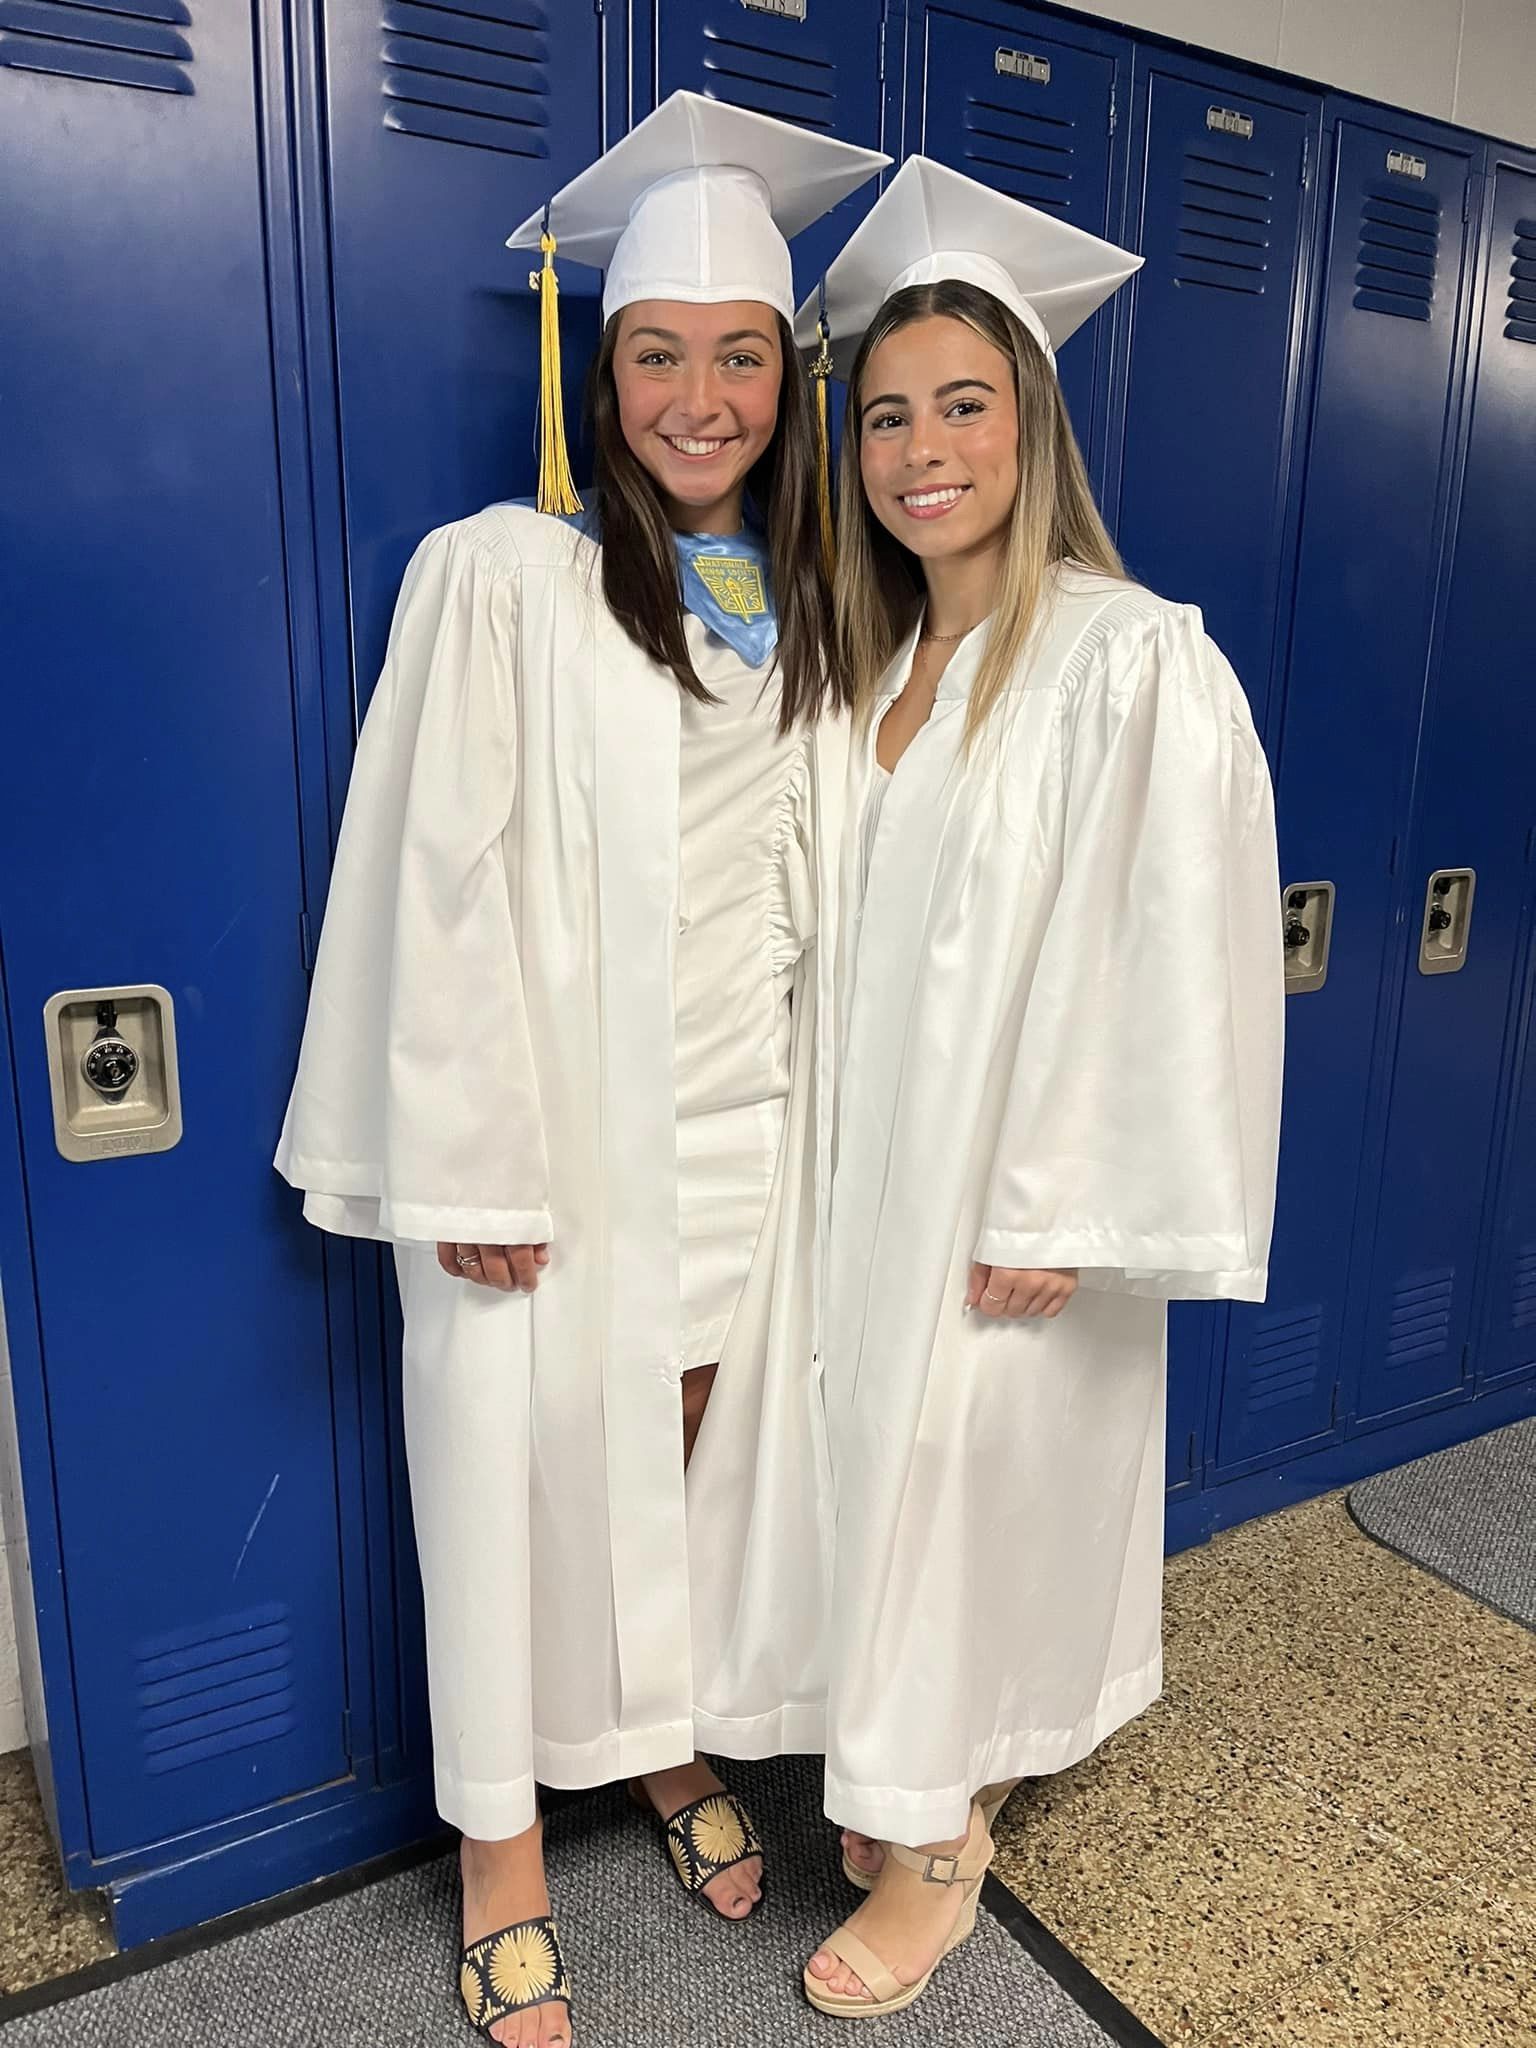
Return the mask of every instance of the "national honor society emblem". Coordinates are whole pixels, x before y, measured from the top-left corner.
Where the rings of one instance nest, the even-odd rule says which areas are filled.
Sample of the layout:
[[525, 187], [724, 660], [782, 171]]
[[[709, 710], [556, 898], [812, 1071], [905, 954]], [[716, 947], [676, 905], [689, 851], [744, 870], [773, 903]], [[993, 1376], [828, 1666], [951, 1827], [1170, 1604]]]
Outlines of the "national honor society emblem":
[[691, 565], [722, 612], [745, 620], [764, 615], [768, 609], [763, 576], [760, 566], [749, 558], [705, 555], [696, 555]]

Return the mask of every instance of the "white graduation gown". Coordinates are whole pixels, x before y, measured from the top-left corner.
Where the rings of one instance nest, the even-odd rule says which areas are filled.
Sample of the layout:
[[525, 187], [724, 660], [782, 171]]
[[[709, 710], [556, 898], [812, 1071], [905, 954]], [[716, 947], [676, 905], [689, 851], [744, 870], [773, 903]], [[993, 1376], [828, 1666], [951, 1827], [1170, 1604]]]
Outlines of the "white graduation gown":
[[[913, 1845], [963, 1834], [970, 1796], [986, 1782], [1056, 1771], [1080, 1758], [1159, 1694], [1167, 1298], [1264, 1296], [1277, 1147], [1283, 1000], [1278, 876], [1269, 775], [1240, 686], [1193, 611], [1084, 569], [1059, 572], [1039, 639], [968, 764], [959, 743], [986, 627], [961, 643], [943, 676], [932, 715], [895, 768], [868, 849], [858, 828], [874, 771], [874, 726], [854, 747], [843, 874], [840, 1089], [823, 1366], [837, 1501], [826, 1808], [835, 1822]], [[994, 1321], [962, 1309], [972, 1259], [1019, 1268], [1079, 1267], [1080, 1290], [1057, 1320]], [[910, 671], [910, 640], [884, 679], [876, 723]]]
[[[821, 1748], [829, 1515], [815, 1363], [819, 1224], [829, 1183], [833, 903], [848, 741], [845, 720], [822, 719], [809, 758], [821, 935], [796, 968], [788, 1097], [773, 1193], [684, 1489], [673, 966], [678, 928], [680, 691], [636, 649], [602, 606], [594, 545], [554, 519], [498, 506], [427, 537], [407, 569], [383, 674], [359, 742], [296, 1082], [276, 1163], [323, 1228], [394, 1241], [405, 1317], [405, 1418], [425, 1601], [438, 1803], [446, 1819], [483, 1838], [511, 1836], [533, 1821], [536, 1781], [572, 1788], [674, 1765], [702, 1748], [740, 1757]], [[438, 1269], [435, 1241], [551, 1242], [551, 1263], [532, 1297], [470, 1286]]]

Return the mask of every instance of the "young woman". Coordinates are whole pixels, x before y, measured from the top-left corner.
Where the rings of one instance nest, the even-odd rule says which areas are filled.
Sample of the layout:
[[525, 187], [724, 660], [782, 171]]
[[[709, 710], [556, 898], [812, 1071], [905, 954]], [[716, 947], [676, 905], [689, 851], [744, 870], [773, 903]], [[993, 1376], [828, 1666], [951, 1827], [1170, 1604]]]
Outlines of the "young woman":
[[832, 612], [816, 518], [814, 420], [785, 317], [793, 311], [785, 236], [868, 177], [883, 159], [680, 94], [553, 202], [548, 227], [608, 271], [592, 391], [597, 493], [582, 523], [498, 506], [428, 536], [407, 570], [382, 678], [361, 736], [295, 1091], [277, 1163], [323, 1228], [394, 1242], [405, 1320], [405, 1424], [425, 1605], [438, 1806], [463, 1835], [463, 1997], [471, 2023], [498, 2043], [569, 2043], [569, 1989], [545, 1889], [534, 1781], [579, 1788], [623, 1777], [662, 1821], [679, 1876], [725, 1918], [745, 1918], [761, 1895], [762, 1852], [750, 1819], [695, 1752], [747, 1757], [821, 1746], [825, 1458], [815, 1434], [813, 1269], [826, 1171], [831, 878], [848, 741], [827, 659]]
[[906, 2006], [973, 1923], [994, 1812], [1015, 1781], [1070, 1766], [1159, 1694], [1166, 1299], [1264, 1296], [1280, 1090], [1282, 959], [1270, 783], [1242, 690], [1192, 608], [1163, 601], [1128, 581], [1097, 513], [1054, 372], [1054, 347], [1135, 265], [1119, 251], [919, 159], [904, 166], [826, 280], [833, 335], [866, 329], [850, 374], [841, 509], [837, 629], [856, 694], [839, 999], [842, 1056], [823, 1369], [837, 1503], [826, 1784], [851, 1876], [872, 1894], [808, 1964], [806, 1992], [822, 2010], [858, 2018]]

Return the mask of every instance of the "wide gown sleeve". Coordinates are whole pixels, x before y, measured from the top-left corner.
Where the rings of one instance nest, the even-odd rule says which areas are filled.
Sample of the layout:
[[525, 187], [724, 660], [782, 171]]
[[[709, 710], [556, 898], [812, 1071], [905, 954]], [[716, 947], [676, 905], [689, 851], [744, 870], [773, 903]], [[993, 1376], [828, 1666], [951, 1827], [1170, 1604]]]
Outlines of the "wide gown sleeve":
[[520, 578], [511, 546], [450, 526], [422, 542], [404, 577], [382, 675], [359, 737], [296, 1078], [276, 1161], [280, 1174], [305, 1193], [309, 1220], [341, 1234], [387, 1240], [537, 1243], [552, 1238], [546, 1148], [502, 845], [516, 797], [516, 662]]
[[1271, 781], [1240, 685], [1192, 608], [1166, 607], [1109, 637], [1064, 717], [1065, 832], [1059, 889], [1028, 992], [1016, 1065], [997, 1142], [976, 1260], [1016, 1268], [1078, 1268], [1082, 1285], [1176, 1298], [1264, 1299], [1273, 1211], [1282, 1074], [1283, 968], [1278, 872]]

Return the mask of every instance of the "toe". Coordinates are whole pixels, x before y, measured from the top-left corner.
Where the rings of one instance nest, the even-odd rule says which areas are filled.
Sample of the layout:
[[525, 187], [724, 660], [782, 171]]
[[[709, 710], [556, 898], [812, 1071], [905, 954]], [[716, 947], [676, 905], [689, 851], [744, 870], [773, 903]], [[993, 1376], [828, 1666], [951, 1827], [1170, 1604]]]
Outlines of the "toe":
[[830, 1979], [837, 1967], [837, 1960], [829, 1951], [821, 1950], [812, 1957], [808, 1966], [812, 1974], [821, 1979]]
[[758, 1874], [761, 1866], [755, 1862], [747, 1862], [720, 1873], [704, 1887], [705, 1895], [715, 1910], [724, 1917], [735, 1920], [743, 1918], [751, 1911], [762, 1894]]
[[571, 2031], [568, 2006], [558, 2002], [542, 2009], [542, 2030], [538, 2038], [539, 2048], [568, 2048], [571, 2041]]

